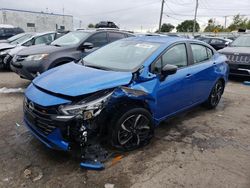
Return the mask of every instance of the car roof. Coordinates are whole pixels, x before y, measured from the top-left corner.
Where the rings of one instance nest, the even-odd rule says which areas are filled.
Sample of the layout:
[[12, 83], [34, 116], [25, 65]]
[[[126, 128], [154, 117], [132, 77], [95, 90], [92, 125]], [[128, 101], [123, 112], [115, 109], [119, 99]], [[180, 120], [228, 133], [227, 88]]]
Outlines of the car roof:
[[51, 31], [49, 32], [45, 32], [35, 33], [34, 36], [41, 36], [47, 34], [57, 33], [55, 31]]
[[130, 34], [134, 34], [135, 33], [125, 30], [124, 30], [113, 28], [97, 28], [81, 29], [82, 28], [78, 29], [75, 31], [71, 31], [74, 32], [79, 32], [77, 31], [82, 32], [94, 33], [106, 31], [113, 32], [117, 32]]

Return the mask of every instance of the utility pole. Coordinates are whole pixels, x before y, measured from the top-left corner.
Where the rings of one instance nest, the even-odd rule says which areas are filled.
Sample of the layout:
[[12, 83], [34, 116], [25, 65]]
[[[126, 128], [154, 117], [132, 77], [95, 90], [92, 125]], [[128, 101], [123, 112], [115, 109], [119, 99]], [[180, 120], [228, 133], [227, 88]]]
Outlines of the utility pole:
[[227, 23], [227, 16], [225, 16], [225, 17], [224, 29], [226, 29]]
[[161, 9], [160, 16], [159, 25], [159, 29], [158, 31], [160, 34], [162, 22], [162, 17], [163, 13], [164, 5], [165, 0], [162, 0]]
[[195, 14], [193, 24], [193, 37], [195, 32], [196, 26], [196, 21], [198, 6], [198, 0], [196, 0]]

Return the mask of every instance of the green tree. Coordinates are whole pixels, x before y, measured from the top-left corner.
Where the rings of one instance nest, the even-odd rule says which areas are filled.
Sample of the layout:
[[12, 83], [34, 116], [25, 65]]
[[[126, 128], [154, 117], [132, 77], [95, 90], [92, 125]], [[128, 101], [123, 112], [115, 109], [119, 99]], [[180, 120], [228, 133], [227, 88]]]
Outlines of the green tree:
[[[176, 27], [178, 33], [179, 32], [192, 32], [193, 30], [193, 25], [194, 21], [192, 20], [186, 20], [184, 21]], [[195, 32], [198, 32], [200, 29], [200, 27], [198, 23], [196, 22]]]
[[214, 19], [209, 19], [208, 22], [208, 24], [204, 30], [204, 32], [221, 32], [225, 31], [224, 27], [220, 25], [215, 25], [214, 21], [212, 20]]
[[164, 23], [163, 23], [161, 27], [161, 32], [170, 32], [176, 27], [172, 25], [173, 24], [167, 23], [168, 24]]
[[243, 16], [240, 16], [239, 14], [233, 17], [233, 21], [232, 24], [227, 28], [231, 31], [241, 29], [246, 29], [248, 28], [249, 20]]
[[95, 28], [95, 25], [91, 23], [88, 25], [88, 28]]

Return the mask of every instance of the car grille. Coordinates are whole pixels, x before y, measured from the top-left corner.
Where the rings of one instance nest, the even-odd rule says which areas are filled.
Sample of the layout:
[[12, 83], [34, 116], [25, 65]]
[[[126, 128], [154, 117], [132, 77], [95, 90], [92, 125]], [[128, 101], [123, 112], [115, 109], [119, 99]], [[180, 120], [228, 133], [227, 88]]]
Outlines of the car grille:
[[250, 64], [250, 55], [239, 55], [230, 54], [226, 55], [229, 62], [230, 63], [246, 64]]
[[56, 115], [57, 113], [57, 111], [55, 107], [47, 108], [45, 108], [32, 102], [28, 100], [25, 100], [24, 103], [24, 113], [27, 120], [28, 120], [32, 127], [39, 131], [41, 131], [44, 135], [48, 135], [56, 129], [56, 126], [53, 121], [50, 117], [52, 115]]

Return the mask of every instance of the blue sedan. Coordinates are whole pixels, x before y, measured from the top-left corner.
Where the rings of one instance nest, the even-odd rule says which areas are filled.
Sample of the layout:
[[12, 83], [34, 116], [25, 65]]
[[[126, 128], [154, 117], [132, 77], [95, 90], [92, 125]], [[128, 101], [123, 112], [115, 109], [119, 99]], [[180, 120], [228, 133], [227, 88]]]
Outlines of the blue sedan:
[[227, 82], [229, 69], [224, 55], [219, 54], [210, 46], [204, 42], [176, 37], [158, 36], [143, 36], [119, 40], [103, 47], [82, 59], [78, 64], [70, 63], [50, 70], [40, 75], [30, 84], [25, 93], [24, 112], [24, 122], [39, 140], [51, 148], [67, 151], [72, 149], [77, 144], [83, 151], [83, 160], [87, 160], [86, 148], [92, 144], [94, 140], [105, 140], [116, 148], [124, 150], [132, 150], [147, 144], [153, 136], [155, 126], [164, 120], [197, 105], [204, 104], [207, 108], [212, 109], [218, 105]]

